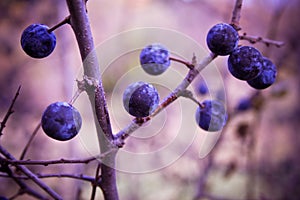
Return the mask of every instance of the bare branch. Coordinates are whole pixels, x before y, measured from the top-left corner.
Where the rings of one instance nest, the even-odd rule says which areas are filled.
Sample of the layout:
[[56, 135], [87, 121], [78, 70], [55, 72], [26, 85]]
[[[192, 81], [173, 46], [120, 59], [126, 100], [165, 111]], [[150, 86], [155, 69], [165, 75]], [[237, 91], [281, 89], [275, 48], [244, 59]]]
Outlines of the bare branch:
[[15, 103], [18, 96], [19, 96], [19, 91], [20, 93], [21, 86], [19, 86], [15, 95], [6, 114], [3, 120], [0, 124], [0, 137], [3, 133], [2, 134], [3, 129], [6, 127], [6, 124], [10, 116], [14, 111], [13, 112], [13, 107]]
[[[21, 165], [16, 165], [16, 168], [23, 173], [30, 179], [34, 182], [41, 188], [51, 196], [52, 198], [57, 199], [62, 199], [62, 197], [53, 190], [47, 185], [43, 182], [33, 173], [26, 167]], [[7, 158], [11, 160], [16, 160], [9, 152], [0, 145], [0, 153], [6, 157]]]
[[231, 24], [237, 31], [240, 30], [241, 30], [241, 26], [240, 28], [239, 23], [241, 16], [241, 11], [243, 0], [236, 0], [232, 14], [231, 23]]
[[281, 41], [272, 40], [270, 39], [264, 38], [257, 36], [252, 36], [245, 33], [242, 34], [244, 35], [240, 35], [240, 40], [246, 40], [250, 42], [251, 44], [260, 43], [258, 42], [263, 43], [267, 46], [273, 45], [277, 47], [282, 47], [285, 43]]

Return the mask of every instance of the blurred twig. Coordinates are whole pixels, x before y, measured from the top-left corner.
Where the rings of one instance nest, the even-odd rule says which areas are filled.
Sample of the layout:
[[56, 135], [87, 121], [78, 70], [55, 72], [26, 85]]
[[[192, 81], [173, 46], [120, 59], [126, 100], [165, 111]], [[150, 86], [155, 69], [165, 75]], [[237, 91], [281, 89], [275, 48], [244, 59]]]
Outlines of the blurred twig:
[[251, 44], [260, 43], [264, 43], [268, 48], [271, 45], [278, 47], [282, 47], [285, 43], [281, 41], [271, 40], [272, 39], [262, 38], [263, 37], [249, 35], [245, 33], [244, 33], [238, 37], [240, 37], [240, 40], [246, 40], [250, 42]]
[[3, 133], [2, 134], [3, 130], [6, 126], [6, 124], [10, 116], [14, 111], [13, 112], [13, 107], [15, 103], [18, 96], [19, 96], [19, 91], [20, 93], [21, 86], [19, 86], [15, 95], [6, 114], [3, 120], [0, 124], [0, 137]]

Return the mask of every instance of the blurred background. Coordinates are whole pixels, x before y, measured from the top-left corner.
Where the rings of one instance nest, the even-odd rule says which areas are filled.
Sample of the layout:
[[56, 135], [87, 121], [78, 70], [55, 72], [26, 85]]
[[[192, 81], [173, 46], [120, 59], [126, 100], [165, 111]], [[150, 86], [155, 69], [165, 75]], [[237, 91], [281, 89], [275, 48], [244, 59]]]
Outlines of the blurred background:
[[[240, 24], [242, 28], [241, 33], [264, 37], [285, 42], [284, 47], [267, 46], [261, 43], [251, 44], [246, 41], [240, 41], [244, 45], [253, 45], [274, 62], [278, 69], [276, 84], [265, 90], [257, 92], [245, 83], [236, 79], [229, 74], [227, 68], [227, 57], [218, 57], [212, 67], [217, 70], [218, 76], [201, 73], [190, 89], [194, 92], [199, 101], [220, 95], [230, 113], [227, 126], [221, 134], [203, 132], [194, 122], [194, 111], [197, 106], [187, 99], [178, 100], [125, 142], [125, 147], [118, 158], [118, 185], [121, 199], [139, 200], [166, 199], [222, 199], [243, 200], [300, 199], [300, 160], [298, 156], [300, 150], [299, 121], [300, 116], [299, 99], [300, 52], [299, 45], [299, 0], [246, 0], [243, 5]], [[221, 22], [230, 22], [234, 0], [120, 0], [114, 1], [90, 0], [87, 6], [96, 47], [99, 57], [108, 103], [115, 134], [133, 119], [127, 114], [122, 106], [122, 93], [127, 84], [140, 79], [146, 79], [157, 86], [162, 100], [182, 79], [188, 70], [179, 64], [172, 64], [172, 70], [161, 76], [156, 77], [140, 76], [138, 56], [140, 49], [132, 49], [132, 44], [138, 41], [142, 44], [151, 41], [151, 35], [135, 39], [133, 35], [125, 41], [118, 42], [112, 38], [126, 39], [124, 32], [131, 30], [154, 30], [163, 30], [161, 35], [154, 36], [164, 42], [170, 32], [192, 42], [188, 45], [180, 44], [181, 50], [169, 48], [173, 55], [190, 61], [194, 52], [199, 62], [208, 52], [205, 40], [208, 30], [215, 24]], [[23, 30], [32, 23], [43, 23], [51, 27], [68, 15], [68, 11], [65, 1], [57, 0], [0, 0], [0, 119], [2, 120], [19, 85], [21, 85], [21, 91], [14, 108], [15, 113], [9, 118], [0, 140], [0, 144], [18, 159], [34, 129], [38, 124], [43, 111], [48, 105], [56, 101], [69, 101], [77, 88], [75, 79], [82, 79], [81, 61], [75, 38], [70, 26], [66, 25], [56, 30], [57, 45], [54, 51], [49, 57], [42, 59], [32, 59], [21, 50], [20, 39]], [[99, 149], [91, 112], [84, 92], [74, 104], [83, 116], [83, 126], [78, 136], [69, 142], [60, 142], [50, 139], [40, 129], [24, 159], [45, 160], [65, 158], [84, 158], [98, 153]], [[81, 181], [63, 178], [42, 179], [66, 199], [90, 199], [91, 185]], [[31, 171], [42, 174], [58, 174], [62, 173], [94, 175], [97, 162], [86, 165], [30, 166]], [[132, 156], [126, 157], [128, 152], [135, 155], [144, 154], [165, 148], [170, 142], [177, 139], [184, 140], [184, 147], [174, 154], [167, 152], [163, 157], [173, 157], [159, 167], [155, 156], [145, 163]], [[11, 197], [20, 189], [12, 180], [0, 176], [0, 195]], [[250, 99], [251, 107], [244, 111], [236, 111], [241, 99]], [[204, 80], [208, 85], [209, 93], [205, 95], [197, 94], [199, 83]], [[210, 141], [210, 137], [219, 139], [214, 149], [210, 151], [216, 140]], [[26, 194], [15, 199], [33, 199]], [[120, 49], [129, 49], [124, 53], [119, 55], [115, 54]], [[100, 189], [97, 191], [97, 199], [103, 199]], [[170, 39], [167, 47], [178, 44]], [[188, 120], [191, 124], [185, 124], [183, 120]], [[217, 82], [218, 88], [212, 85]], [[136, 174], [132, 170], [140, 170]], [[113, 53], [114, 57], [108, 59]]]

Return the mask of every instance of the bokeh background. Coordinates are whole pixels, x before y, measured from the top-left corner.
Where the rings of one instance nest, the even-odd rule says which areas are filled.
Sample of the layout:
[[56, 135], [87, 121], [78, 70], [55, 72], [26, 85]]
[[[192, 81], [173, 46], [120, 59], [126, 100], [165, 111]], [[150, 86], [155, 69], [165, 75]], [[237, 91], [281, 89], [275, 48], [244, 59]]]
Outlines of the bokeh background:
[[[179, 158], [162, 169], [141, 173], [119, 171], [117, 175], [120, 198], [125, 200], [180, 199], [265, 199], [300, 199], [300, 160], [298, 154], [300, 150], [299, 121], [300, 115], [299, 104], [300, 46], [299, 33], [299, 0], [248, 0], [244, 2], [240, 24], [242, 28], [241, 32], [286, 42], [282, 48], [260, 44], [252, 44], [274, 62], [278, 69], [278, 75], [275, 85], [258, 93], [246, 84], [232, 77], [227, 70], [227, 57], [219, 57], [213, 64], [222, 76], [222, 97], [230, 114], [229, 121], [216, 146], [207, 156], [199, 155], [199, 149], [206, 148], [204, 141], [211, 135], [197, 128], [194, 122], [194, 113], [185, 113], [184, 110], [196, 109], [196, 105], [186, 99], [180, 100], [127, 140], [126, 151], [136, 153], [153, 151], [164, 146], [165, 142], [184, 134], [196, 133], [195, 140]], [[0, 0], [0, 117], [3, 118], [19, 85], [21, 85], [21, 93], [17, 100], [14, 110], [0, 139], [0, 144], [18, 159], [24, 147], [38, 123], [45, 107], [56, 101], [69, 101], [76, 90], [76, 79], [82, 79], [81, 62], [75, 38], [70, 26], [66, 25], [56, 30], [57, 44], [55, 51], [48, 57], [43, 59], [33, 59], [24, 54], [20, 46], [20, 37], [23, 30], [32, 23], [43, 23], [51, 27], [68, 15], [68, 11], [65, 1], [57, 0]], [[103, 44], [122, 32], [139, 28], [153, 27], [176, 31], [194, 41], [201, 49], [201, 55], [196, 55], [199, 60], [208, 53], [205, 42], [206, 34], [210, 27], [217, 23], [230, 21], [234, 0], [119, 0], [113, 1], [97, 0], [88, 0], [88, 10], [95, 43], [104, 58], [106, 52]], [[40, 130], [31, 145], [25, 159], [42, 160], [65, 158], [84, 158], [97, 153], [99, 149], [90, 109], [84, 92], [74, 104], [82, 114], [84, 124], [79, 136], [68, 142], [58, 142], [50, 139]], [[127, 54], [116, 57], [102, 74], [112, 120], [114, 132], [118, 132], [132, 119], [121, 106], [122, 89], [115, 87], [136, 80], [135, 72], [127, 73], [138, 66], [138, 50], [129, 49]], [[42, 179], [67, 199], [90, 199], [91, 185], [81, 181], [63, 178]], [[57, 174], [61, 173], [94, 175], [97, 162], [86, 165], [73, 165], [37, 166], [29, 167], [32, 171], [43, 174]], [[174, 72], [150, 80], [157, 84], [161, 97], [165, 97], [187, 71], [182, 65], [174, 64]], [[8, 178], [0, 177], [0, 194], [11, 198], [18, 190], [18, 186]], [[241, 98], [252, 98], [254, 107], [246, 112], [236, 113], [235, 109]], [[204, 77], [202, 73], [190, 89], [196, 92], [199, 79], [214, 83], [214, 75]], [[108, 49], [129, 48], [128, 42], [134, 42], [142, 38], [131, 38]], [[182, 49], [188, 56], [184, 59], [191, 59], [194, 52], [192, 48], [183, 45]], [[192, 125], [186, 127], [181, 124], [187, 117]], [[119, 164], [136, 163], [134, 159], [130, 158]], [[210, 94], [218, 95], [218, 91], [211, 85]], [[195, 95], [201, 101], [212, 96]], [[33, 199], [26, 194], [15, 199]], [[103, 199], [100, 189], [97, 191], [97, 199]], [[253, 45], [246, 41], [240, 41], [245, 45]], [[163, 85], [164, 80], [170, 84]]]

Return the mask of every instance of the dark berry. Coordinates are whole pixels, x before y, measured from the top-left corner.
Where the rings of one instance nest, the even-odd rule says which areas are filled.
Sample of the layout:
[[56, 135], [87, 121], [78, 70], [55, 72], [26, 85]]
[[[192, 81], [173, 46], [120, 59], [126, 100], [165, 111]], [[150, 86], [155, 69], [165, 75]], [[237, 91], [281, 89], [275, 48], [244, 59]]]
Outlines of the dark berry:
[[203, 104], [196, 109], [196, 114], [195, 116], [197, 124], [203, 129], [211, 132], [218, 131], [222, 129], [226, 123], [227, 119], [227, 114], [225, 110], [224, 104], [217, 100], [207, 100], [202, 103]]
[[241, 111], [245, 111], [251, 108], [252, 106], [252, 100], [248, 98], [243, 98], [238, 102], [238, 106], [237, 104], [236, 110]]
[[9, 199], [3, 196], [0, 196], [0, 200], [7, 200]]
[[208, 89], [206, 83], [204, 81], [200, 81], [197, 86], [197, 92], [202, 95], [204, 95], [208, 93]]
[[231, 25], [224, 23], [219, 23], [212, 27], [209, 31], [207, 35], [206, 41], [209, 48], [212, 52], [218, 55], [228, 55], [238, 46], [239, 36], [237, 32]]
[[252, 79], [256, 77], [261, 73], [263, 64], [263, 58], [261, 54], [258, 50], [253, 47], [246, 46], [242, 46], [234, 50], [230, 55], [228, 59], [228, 68], [231, 74], [238, 79], [243, 80], [248, 80]]
[[123, 97], [123, 104], [127, 112], [132, 115], [136, 117], [145, 117], [150, 115], [157, 107], [159, 103], [159, 96], [157, 91], [154, 86], [148, 83], [142, 82], [141, 81], [132, 84], [128, 86], [124, 92]]
[[142, 49], [142, 50], [140, 54], [140, 65], [141, 63], [143, 70], [152, 75], [158, 75], [164, 73], [170, 65], [169, 52], [165, 47], [160, 44], [151, 44]]
[[76, 136], [78, 133], [80, 129], [82, 124], [82, 120], [79, 111], [71, 105], [65, 102], [57, 102], [49, 105], [44, 112], [42, 118], [41, 122], [42, 128], [47, 135], [52, 138], [60, 141], [64, 141], [69, 140]]
[[272, 85], [275, 81], [277, 73], [276, 66], [267, 58], [263, 58], [263, 65], [262, 72], [255, 78], [248, 81], [247, 82], [250, 86], [256, 89], [264, 89]]
[[34, 58], [42, 58], [46, 57], [51, 54], [54, 49], [56, 45], [56, 38], [54, 33], [52, 32], [48, 32], [49, 27], [45, 25], [41, 24], [33, 24], [29, 26], [23, 31], [21, 38], [21, 45], [26, 54]]

